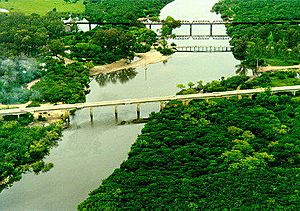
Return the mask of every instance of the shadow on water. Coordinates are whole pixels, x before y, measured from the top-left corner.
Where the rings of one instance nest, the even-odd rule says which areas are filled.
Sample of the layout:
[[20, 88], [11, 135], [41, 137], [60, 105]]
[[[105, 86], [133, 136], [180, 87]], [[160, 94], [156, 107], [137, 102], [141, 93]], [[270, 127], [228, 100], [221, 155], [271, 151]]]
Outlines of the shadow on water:
[[110, 83], [117, 84], [115, 83], [119, 82], [122, 84], [123, 84], [134, 78], [135, 78], [138, 73], [134, 68], [130, 68], [128, 69], [124, 69], [119, 71], [108, 73], [104, 73], [96, 76], [95, 79], [97, 83], [98, 83], [100, 87], [104, 87]]

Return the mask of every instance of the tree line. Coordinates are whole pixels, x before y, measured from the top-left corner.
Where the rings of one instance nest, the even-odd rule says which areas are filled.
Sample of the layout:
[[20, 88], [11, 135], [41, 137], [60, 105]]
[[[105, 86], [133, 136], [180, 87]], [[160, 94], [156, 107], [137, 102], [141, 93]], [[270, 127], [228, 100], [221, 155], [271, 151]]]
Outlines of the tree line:
[[227, 24], [227, 32], [231, 39], [230, 44], [234, 47], [232, 51], [236, 59], [241, 60], [242, 67], [238, 72], [243, 73], [242, 69], [250, 69], [255, 70], [256, 65], [291, 65], [300, 63], [300, 26], [297, 24], [287, 23], [291, 21], [299, 21], [300, 13], [300, 2], [297, 0], [286, 1], [280, 0], [273, 1], [267, 0], [250, 0], [246, 1], [240, 0], [226, 0], [218, 2], [213, 8], [213, 11], [221, 15], [224, 20], [253, 22], [258, 21], [264, 22], [273, 21], [282, 22], [282, 24], [268, 24], [246, 25], [241, 25]]

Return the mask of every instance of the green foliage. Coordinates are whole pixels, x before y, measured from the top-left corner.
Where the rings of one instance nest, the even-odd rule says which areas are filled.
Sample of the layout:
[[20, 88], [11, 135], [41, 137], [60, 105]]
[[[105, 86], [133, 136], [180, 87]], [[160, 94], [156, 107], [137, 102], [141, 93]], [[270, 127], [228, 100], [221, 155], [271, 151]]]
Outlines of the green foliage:
[[40, 105], [40, 103], [35, 101], [33, 101], [28, 105], [25, 107], [39, 107]]
[[65, 37], [64, 41], [66, 45], [70, 45], [71, 54], [68, 56], [72, 59], [76, 59], [80, 61], [92, 61], [96, 63], [101, 64], [111, 63], [118, 60], [123, 58], [131, 60], [133, 58], [134, 52], [143, 53], [149, 51], [153, 43], [157, 41], [156, 33], [151, 30], [144, 28], [135, 27], [131, 27], [127, 29], [121, 28], [109, 28], [107, 29], [103, 28], [83, 33], [78, 33]]
[[266, 87], [285, 86], [300, 85], [300, 80], [298, 77], [296, 72], [290, 71], [291, 72], [283, 71], [278, 71], [276, 72], [269, 72], [263, 73], [258, 77], [241, 85], [242, 90], [243, 89], [248, 89], [260, 87]]
[[227, 32], [230, 37], [232, 37], [230, 44], [234, 46], [233, 51], [235, 58], [242, 60], [245, 67], [251, 69], [255, 68], [257, 60], [259, 60], [259, 65], [269, 64], [282, 65], [291, 65], [300, 63], [300, 26], [296, 24], [289, 24], [285, 21], [299, 21], [300, 13], [300, 1], [296, 0], [287, 1], [283, 0], [270, 1], [270, 0], [224, 0], [219, 2], [213, 7], [213, 11], [221, 14], [223, 19], [237, 21], [275, 21], [282, 22], [282, 24], [268, 24], [246, 25], [227, 25]]
[[172, 34], [172, 30], [178, 27], [180, 27], [180, 25], [181, 25], [179, 20], [176, 20], [170, 16], [169, 16], [164, 20], [161, 30], [161, 36], [166, 37], [171, 35]]
[[174, 53], [174, 50], [170, 48], [166, 47], [161, 47], [160, 45], [157, 49], [157, 52], [158, 50], [161, 54], [166, 55], [170, 55]]
[[274, 96], [264, 93], [260, 93], [255, 100], [243, 99], [238, 101], [234, 100], [221, 100], [217, 102], [208, 103], [194, 100], [187, 106], [174, 102], [161, 112], [152, 114], [149, 121], [142, 130], [142, 133], [132, 147], [127, 160], [106, 179], [99, 188], [90, 193], [89, 197], [78, 206], [79, 210], [126, 209], [132, 209], [136, 210], [149, 209], [185, 210], [186, 208], [225, 209], [283, 209], [292, 210], [297, 209], [299, 199], [299, 162], [300, 108], [299, 104], [286, 95], [276, 96], [279, 101], [274, 101]]
[[207, 93], [212, 92], [229, 91], [239, 89], [237, 88], [244, 89], [250, 89], [262, 87], [265, 88], [269, 87], [286, 86], [300, 85], [300, 79], [297, 72], [293, 71], [277, 71], [275, 72], [266, 72], [250, 80], [248, 76], [242, 75], [233, 76], [226, 79], [222, 76], [221, 80], [214, 80], [202, 86], [202, 81], [199, 81], [197, 87], [193, 84], [188, 85], [190, 88], [186, 88], [183, 84], [179, 84], [177, 87], [181, 89], [177, 94], [181, 95], [202, 92]]
[[23, 103], [28, 101], [32, 93], [31, 91], [25, 88], [26, 84], [34, 80], [35, 79], [40, 77], [45, 74], [42, 68], [40, 67], [35, 59], [30, 59], [26, 58], [22, 59], [14, 59], [0, 58], [0, 103], [4, 104]]
[[33, 116], [30, 114], [25, 114], [13, 121], [8, 120], [0, 121], [0, 191], [12, 184], [13, 182], [21, 179], [21, 174], [32, 171], [36, 173], [49, 170], [54, 164], [46, 164], [41, 160], [49, 153], [49, 149], [56, 144], [56, 140], [60, 137], [61, 125], [50, 125], [45, 127], [35, 126], [27, 127], [33, 120]]
[[54, 103], [58, 102], [71, 103], [81, 102], [85, 102], [85, 96], [88, 85], [90, 81], [89, 76], [89, 70], [81, 63], [73, 63], [68, 65], [64, 65], [62, 61], [49, 59], [46, 66], [47, 73], [39, 82], [32, 87], [32, 90], [38, 93], [34, 96], [32, 96], [32, 100], [40, 102], [50, 102]]
[[52, 12], [42, 17], [36, 14], [33, 14], [29, 16], [26, 16], [22, 14], [14, 13], [8, 15], [4, 14], [0, 14], [0, 52], [2, 56], [11, 57], [21, 56], [26, 55], [26, 56], [35, 57], [42, 53], [44, 49], [43, 48], [48, 42], [61, 36], [64, 34], [64, 27], [63, 23], [60, 19], [60, 17], [56, 12]]
[[89, 19], [93, 21], [110, 22], [135, 22], [138, 18], [149, 17], [158, 17], [161, 9], [167, 4], [174, 0], [149, 0], [145, 1], [135, 0], [125, 0], [127, 1], [119, 0], [86, 0], [86, 9], [85, 13]]
[[198, 80], [197, 84], [198, 84], [195, 88], [195, 84], [191, 82], [188, 84], [189, 88], [185, 90], [185, 86], [181, 83], [179, 88], [182, 90], [176, 94], [190, 94], [200, 92], [200, 91], [205, 92], [213, 92], [226, 91], [235, 90], [240, 86], [245, 84], [245, 82], [250, 78], [247, 76], [241, 75], [243, 76], [233, 76], [226, 79], [222, 78], [221, 80], [214, 80], [204, 85], [202, 83], [204, 82]]
[[134, 42], [133, 37], [120, 30], [119, 30], [112, 28], [113, 29], [105, 30], [100, 30], [96, 31], [92, 38], [92, 43], [98, 45], [102, 49], [101, 53], [104, 57], [104, 61], [108, 63], [124, 58], [132, 56], [131, 53], [130, 53]]

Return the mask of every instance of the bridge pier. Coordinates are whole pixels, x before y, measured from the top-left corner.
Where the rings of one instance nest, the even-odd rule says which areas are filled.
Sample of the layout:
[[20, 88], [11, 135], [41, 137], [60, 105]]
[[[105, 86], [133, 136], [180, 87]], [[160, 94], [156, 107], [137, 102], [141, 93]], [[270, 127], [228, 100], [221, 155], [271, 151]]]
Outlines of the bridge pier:
[[192, 36], [192, 24], [190, 24], [190, 36]]
[[118, 122], [118, 107], [116, 106], [114, 106], [114, 113], [116, 122]]
[[160, 103], [160, 111], [161, 111], [165, 108], [165, 104], [162, 100]]
[[69, 113], [66, 120], [67, 124], [67, 127], [71, 126], [70, 125], [70, 115]]
[[213, 24], [210, 24], [210, 36], [213, 36]]
[[141, 114], [141, 110], [140, 103], [138, 103], [137, 106], [137, 119], [140, 120]]
[[93, 115], [94, 117], [93, 112], [93, 108], [91, 106], [90, 111], [90, 119], [92, 123], [93, 121]]

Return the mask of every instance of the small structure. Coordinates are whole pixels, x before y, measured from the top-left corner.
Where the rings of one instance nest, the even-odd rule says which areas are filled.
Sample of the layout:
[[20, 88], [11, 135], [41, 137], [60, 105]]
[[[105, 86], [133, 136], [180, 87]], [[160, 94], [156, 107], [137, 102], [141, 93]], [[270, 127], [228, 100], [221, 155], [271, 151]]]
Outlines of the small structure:
[[9, 10], [8, 10], [1, 8], [0, 9], [0, 13], [9, 13]]

